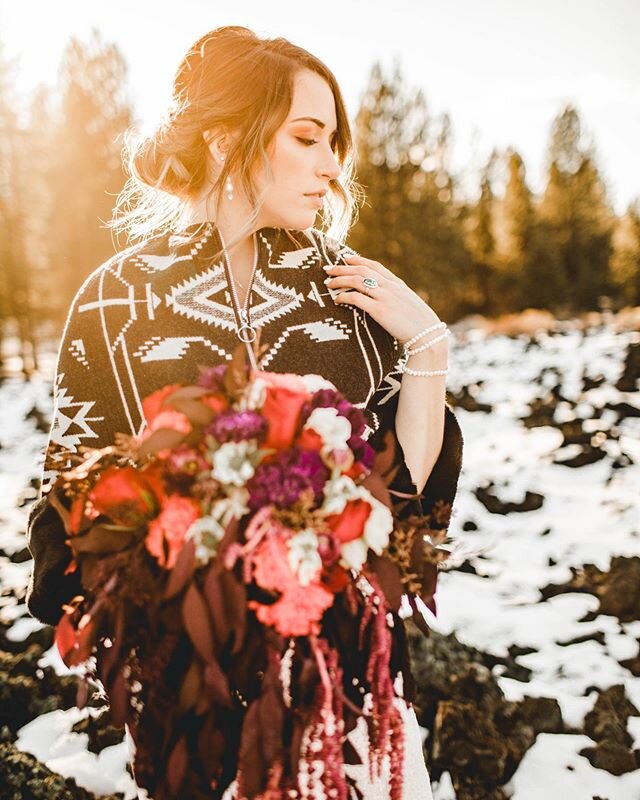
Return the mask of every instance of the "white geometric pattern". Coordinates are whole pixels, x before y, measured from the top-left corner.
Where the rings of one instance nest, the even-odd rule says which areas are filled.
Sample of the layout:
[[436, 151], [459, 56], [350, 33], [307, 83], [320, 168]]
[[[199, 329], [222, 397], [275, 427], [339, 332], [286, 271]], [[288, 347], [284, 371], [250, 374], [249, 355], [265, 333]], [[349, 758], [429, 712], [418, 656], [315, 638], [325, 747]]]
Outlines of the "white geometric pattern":
[[86, 358], [86, 348], [82, 339], [75, 339], [70, 344], [68, 349], [72, 356], [81, 364], [86, 367], [89, 367], [89, 363]]
[[[50, 438], [53, 443], [61, 446], [75, 453], [79, 444], [85, 439], [97, 438], [97, 435], [89, 423], [104, 421], [104, 416], [92, 417], [88, 416], [96, 401], [76, 401], [71, 395], [67, 395], [67, 389], [61, 385], [65, 373], [59, 373], [56, 379], [55, 396], [55, 409]], [[73, 430], [74, 425], [78, 430]]]
[[[227, 287], [226, 277], [222, 264], [218, 264], [201, 273], [185, 280], [179, 284], [171, 287], [170, 294], [165, 294], [165, 304], [176, 313], [191, 319], [208, 324], [216, 325], [227, 330], [235, 330], [235, 319], [232, 308], [225, 302], [224, 293]], [[222, 292], [219, 302], [212, 299]]]
[[156, 361], [164, 361], [180, 359], [185, 356], [190, 344], [197, 342], [204, 344], [213, 352], [217, 353], [227, 360], [231, 360], [232, 355], [208, 338], [201, 336], [187, 336], [165, 337], [155, 336], [144, 343], [132, 354], [140, 359], [141, 363]]

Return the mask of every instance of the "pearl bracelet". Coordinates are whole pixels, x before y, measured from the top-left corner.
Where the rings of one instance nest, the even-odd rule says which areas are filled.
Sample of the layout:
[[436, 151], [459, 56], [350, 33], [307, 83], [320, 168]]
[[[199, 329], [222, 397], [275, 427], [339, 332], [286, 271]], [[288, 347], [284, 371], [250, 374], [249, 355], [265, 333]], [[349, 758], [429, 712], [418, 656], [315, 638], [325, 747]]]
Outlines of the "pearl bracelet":
[[400, 372], [406, 373], [410, 375], [417, 376], [427, 377], [439, 375], [446, 375], [450, 369], [448, 368], [433, 370], [414, 370], [410, 368], [403, 364], [400, 368]]
[[446, 322], [440, 321], [427, 328], [413, 337], [402, 345], [406, 352], [407, 347], [408, 348], [428, 333], [439, 328], [446, 328]]
[[405, 348], [405, 355], [410, 356], [416, 354], [425, 350], [433, 346], [434, 344], [450, 335], [450, 331], [451, 330], [447, 329], [440, 335], [432, 339], [426, 343], [416, 348], [410, 350]]

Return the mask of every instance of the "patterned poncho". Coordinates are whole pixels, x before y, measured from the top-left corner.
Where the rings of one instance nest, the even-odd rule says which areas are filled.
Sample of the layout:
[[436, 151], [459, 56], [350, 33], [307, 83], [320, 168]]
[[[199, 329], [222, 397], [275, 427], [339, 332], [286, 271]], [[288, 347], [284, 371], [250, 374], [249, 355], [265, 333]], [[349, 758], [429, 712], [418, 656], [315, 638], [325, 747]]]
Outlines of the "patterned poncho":
[[[119, 253], [95, 270], [81, 286], [70, 308], [59, 350], [54, 389], [55, 405], [43, 473], [41, 496], [31, 509], [28, 526], [28, 543], [35, 562], [27, 597], [30, 613], [53, 625], [61, 615], [61, 605], [78, 592], [77, 576], [63, 574], [71, 556], [58, 514], [47, 502], [46, 490], [67, 463], [64, 453], [75, 452], [79, 446], [102, 447], [113, 442], [116, 432], [139, 434], [145, 425], [141, 399], [168, 383], [195, 383], [199, 366], [211, 366], [229, 360], [239, 341], [235, 327], [246, 320], [234, 297], [217, 227], [211, 222], [191, 225], [178, 234], [162, 234]], [[255, 233], [255, 266], [245, 308], [249, 323], [261, 328], [259, 369], [281, 372], [316, 373], [331, 381], [349, 400], [364, 411], [369, 428], [365, 435], [377, 450], [386, 432], [393, 432], [397, 473], [391, 488], [416, 493], [394, 427], [402, 374], [398, 369], [403, 351], [396, 339], [360, 308], [332, 300], [336, 291], [325, 287], [324, 263], [345, 263], [342, 255], [352, 251], [317, 230], [295, 231], [264, 227]], [[453, 505], [462, 460], [462, 434], [451, 408], [446, 404], [442, 451], [421, 494], [422, 513], [427, 513], [438, 500]]]

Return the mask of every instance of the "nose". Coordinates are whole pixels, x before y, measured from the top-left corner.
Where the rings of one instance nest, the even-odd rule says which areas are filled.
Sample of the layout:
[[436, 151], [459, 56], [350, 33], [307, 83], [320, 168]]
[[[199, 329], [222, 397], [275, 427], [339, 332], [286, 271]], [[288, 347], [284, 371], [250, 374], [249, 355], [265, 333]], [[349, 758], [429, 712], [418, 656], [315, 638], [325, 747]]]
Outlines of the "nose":
[[332, 150], [320, 170], [320, 174], [330, 180], [338, 178], [342, 170]]

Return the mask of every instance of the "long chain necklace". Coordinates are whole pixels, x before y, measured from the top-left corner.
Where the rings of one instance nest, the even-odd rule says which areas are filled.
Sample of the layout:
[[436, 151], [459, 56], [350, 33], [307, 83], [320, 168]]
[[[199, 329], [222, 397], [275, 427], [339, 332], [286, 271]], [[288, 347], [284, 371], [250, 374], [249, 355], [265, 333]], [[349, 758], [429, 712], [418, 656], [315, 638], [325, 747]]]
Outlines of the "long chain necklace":
[[[233, 276], [231, 269], [228, 252], [220, 230], [218, 230], [223, 247], [225, 265], [227, 272], [227, 277], [236, 313], [236, 318], [240, 320], [240, 324], [236, 320], [236, 333], [239, 339], [245, 343], [250, 343], [254, 341], [258, 333], [251, 323], [249, 316], [249, 303], [251, 291], [251, 287], [257, 266], [258, 258], [258, 248], [256, 234], [253, 235], [254, 247], [254, 262], [250, 278], [248, 284], [244, 305], [240, 304], [236, 289], [236, 282]], [[238, 285], [242, 286], [239, 281]]]

